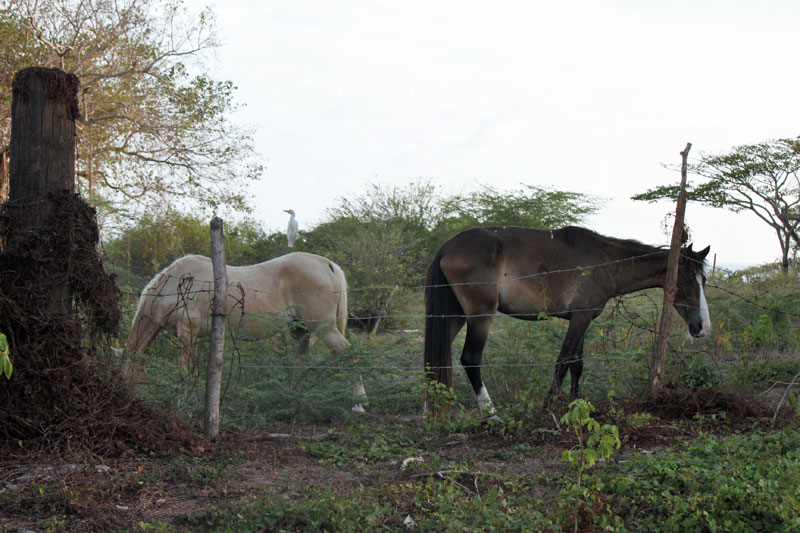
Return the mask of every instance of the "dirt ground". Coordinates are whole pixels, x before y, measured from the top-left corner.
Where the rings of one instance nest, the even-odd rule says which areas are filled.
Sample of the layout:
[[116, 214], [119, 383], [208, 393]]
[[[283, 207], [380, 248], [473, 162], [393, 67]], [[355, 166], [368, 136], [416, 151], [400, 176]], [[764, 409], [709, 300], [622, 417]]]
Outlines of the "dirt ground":
[[[188, 440], [196, 445], [164, 453], [134, 454], [103, 461], [63, 453], [5, 454], [0, 470], [0, 531], [40, 531], [45, 519], [53, 530], [88, 531], [108, 531], [133, 528], [139, 522], [185, 526], [185, 516], [201, 513], [208, 506], [250, 501], [270, 495], [301, 495], [313, 489], [327, 489], [339, 496], [354, 494], [362, 488], [401, 484], [432, 473], [424, 462], [434, 460], [470, 464], [473, 470], [503, 476], [557, 474], [566, 468], [561, 458], [562, 452], [573, 444], [573, 437], [565, 431], [556, 431], [555, 417], [543, 414], [539, 430], [511, 440], [483, 427], [463, 433], [439, 432], [419, 450], [419, 461], [397, 456], [378, 461], [344, 460], [340, 465], [326, 463], [308, 449], [308, 444], [323, 441], [335, 443], [348, 429], [342, 426], [276, 427], [273, 433], [226, 433], [214, 444], [197, 435]], [[656, 451], [696, 436], [701, 432], [728, 432], [751, 427], [755, 420], [768, 421], [772, 413], [765, 405], [757, 408], [714, 393], [686, 397], [683, 393], [657, 405], [614, 405], [630, 413], [648, 411], [655, 417], [644, 427], [620, 427], [621, 449], [614, 458], [621, 461], [631, 454]], [[391, 420], [381, 416], [376, 425], [391, 423], [420, 427], [420, 418], [406, 416]], [[597, 420], [607, 419], [610, 406], [598, 405]], [[711, 414], [725, 411], [727, 423], [720, 425]], [[690, 417], [701, 403], [708, 417]], [[369, 425], [369, 417], [358, 423]], [[525, 453], [517, 453], [522, 443]]]

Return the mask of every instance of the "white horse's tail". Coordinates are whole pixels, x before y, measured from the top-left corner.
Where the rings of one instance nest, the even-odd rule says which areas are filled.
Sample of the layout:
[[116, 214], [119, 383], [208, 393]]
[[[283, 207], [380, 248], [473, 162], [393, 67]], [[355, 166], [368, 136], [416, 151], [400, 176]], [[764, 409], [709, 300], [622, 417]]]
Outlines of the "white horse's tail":
[[344, 337], [348, 319], [348, 304], [347, 283], [345, 275], [342, 269], [335, 263], [331, 262], [335, 276], [339, 281], [339, 297], [336, 314], [337, 318], [337, 328], [342, 336]]

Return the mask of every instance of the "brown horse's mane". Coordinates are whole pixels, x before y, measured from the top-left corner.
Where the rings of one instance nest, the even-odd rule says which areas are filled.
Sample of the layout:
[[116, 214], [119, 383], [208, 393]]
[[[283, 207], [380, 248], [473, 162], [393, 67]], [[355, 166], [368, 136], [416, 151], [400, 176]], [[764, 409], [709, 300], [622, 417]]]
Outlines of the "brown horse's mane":
[[[623, 249], [626, 254], [639, 255], [645, 255], [659, 253], [668, 253], [669, 246], [652, 246], [633, 239], [622, 239], [603, 235], [589, 229], [577, 226], [567, 226], [552, 232], [554, 238], [559, 240], [574, 248], [591, 246]], [[698, 252], [683, 248], [683, 255], [690, 260], [693, 269], [701, 272], [705, 271], [706, 262], [697, 258]]]
[[633, 239], [622, 239], [603, 235], [589, 229], [577, 226], [567, 226], [557, 230], [553, 230], [553, 237], [567, 244], [571, 247], [579, 247], [591, 245], [606, 245], [624, 248], [636, 254], [640, 253], [644, 254], [662, 251], [666, 251], [665, 247], [657, 247], [645, 244]]

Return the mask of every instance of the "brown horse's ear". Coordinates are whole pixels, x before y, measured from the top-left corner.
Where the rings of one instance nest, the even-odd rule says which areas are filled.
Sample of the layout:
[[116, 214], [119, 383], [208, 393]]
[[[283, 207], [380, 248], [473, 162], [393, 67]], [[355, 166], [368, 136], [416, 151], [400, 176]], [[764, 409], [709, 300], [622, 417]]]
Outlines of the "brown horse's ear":
[[710, 245], [704, 249], [698, 252], [697, 251], [698, 259], [700, 261], [704, 260], [710, 251]]

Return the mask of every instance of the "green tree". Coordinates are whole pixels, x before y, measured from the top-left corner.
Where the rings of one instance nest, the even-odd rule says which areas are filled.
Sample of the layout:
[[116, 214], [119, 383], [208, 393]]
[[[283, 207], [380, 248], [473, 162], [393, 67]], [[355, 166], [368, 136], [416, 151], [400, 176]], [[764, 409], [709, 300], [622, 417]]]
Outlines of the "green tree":
[[[737, 213], [749, 211], [774, 230], [780, 246], [782, 272], [788, 272], [790, 251], [800, 245], [798, 230], [800, 223], [800, 137], [793, 139], [782, 139], [765, 141], [757, 144], [737, 146], [726, 153], [715, 155], [701, 153], [699, 162], [688, 166], [691, 172], [708, 180], [698, 184], [687, 185], [687, 198], [714, 207], [727, 209]], [[632, 199], [654, 202], [663, 199], [677, 200], [678, 184], [661, 186], [636, 195]]]
[[555, 228], [584, 222], [587, 217], [599, 210], [600, 200], [581, 193], [548, 189], [524, 184], [520, 189], [505, 191], [488, 186], [484, 186], [472, 193], [453, 196], [443, 200], [440, 207], [440, 219], [435, 233], [440, 243], [461, 231], [476, 226], [520, 226], [534, 228]]
[[[104, 248], [106, 261], [138, 276], [151, 277], [179, 257], [189, 254], [210, 255], [209, 221], [192, 215], [184, 215], [171, 210], [157, 215], [146, 215], [105, 244]], [[226, 262], [231, 265], [248, 265], [268, 260], [286, 252], [285, 237], [278, 233], [267, 236], [253, 220], [245, 220], [225, 225], [225, 242]]]
[[207, 9], [193, 16], [179, 0], [0, 0], [0, 45], [4, 52], [0, 61], [0, 90], [6, 97], [0, 101], [0, 146], [8, 146], [12, 78], [19, 69], [32, 65], [55, 67], [75, 74], [80, 78], [78, 140], [76, 167], [79, 189], [101, 206], [117, 213], [135, 215], [154, 204], [169, 205], [178, 199], [188, 205], [246, 209], [246, 184], [260, 175], [261, 167], [255, 162], [250, 130], [232, 125], [228, 118], [237, 106], [233, 98], [234, 87], [230, 81], [215, 81], [207, 72], [208, 53], [217, 45], [214, 15]]
[[346, 273], [350, 287], [349, 302], [351, 318], [364, 328], [373, 331], [382, 323], [382, 318], [390, 314], [415, 294], [408, 288], [422, 284], [430, 254], [428, 243], [428, 228], [438, 220], [436, 189], [429, 181], [420, 180], [403, 187], [390, 187], [375, 183], [368, 186], [364, 194], [355, 198], [341, 198], [335, 207], [328, 210], [326, 221], [304, 235], [304, 249], [327, 257], [339, 264]]

